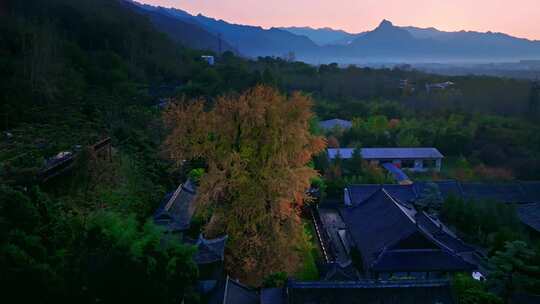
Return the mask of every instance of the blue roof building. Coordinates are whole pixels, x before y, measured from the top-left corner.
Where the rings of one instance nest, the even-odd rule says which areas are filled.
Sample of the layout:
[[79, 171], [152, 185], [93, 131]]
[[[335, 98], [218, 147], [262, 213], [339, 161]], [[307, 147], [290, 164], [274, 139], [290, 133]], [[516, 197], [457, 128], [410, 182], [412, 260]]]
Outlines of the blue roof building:
[[[396, 167], [405, 170], [421, 172], [430, 171], [430, 170], [437, 171], [441, 170], [443, 155], [435, 148], [415, 148], [361, 148], [361, 155], [363, 159], [373, 164], [380, 164], [391, 163]], [[338, 156], [343, 159], [348, 159], [353, 158], [354, 148], [329, 148], [327, 152], [329, 159], [336, 159]]]
[[336, 129], [346, 130], [351, 128], [352, 126], [352, 122], [350, 121], [339, 119], [332, 119], [330, 120], [320, 121], [319, 125], [323, 130], [328, 131]]
[[189, 229], [192, 217], [195, 210], [196, 192], [196, 185], [188, 179], [187, 181], [179, 186], [174, 192], [167, 194], [160, 207], [155, 212], [153, 218], [155, 224], [163, 227], [170, 232], [181, 232]]
[[463, 259], [459, 254], [475, 252], [473, 248], [465, 244], [455, 236], [439, 222], [424, 213], [419, 213], [409, 205], [395, 200], [385, 188], [381, 188], [373, 193], [361, 203], [351, 207], [345, 207], [340, 210], [343, 219], [347, 226], [348, 235], [354, 247], [361, 254], [363, 271], [372, 278], [389, 278], [393, 276], [418, 276], [422, 278], [433, 277], [437, 278], [448, 272], [473, 271], [476, 267]]
[[412, 184], [412, 182], [410, 178], [406, 175], [406, 173], [394, 164], [392, 163], [385, 163], [381, 165], [392, 175], [392, 177], [398, 182], [396, 183], [404, 185], [407, 184]]

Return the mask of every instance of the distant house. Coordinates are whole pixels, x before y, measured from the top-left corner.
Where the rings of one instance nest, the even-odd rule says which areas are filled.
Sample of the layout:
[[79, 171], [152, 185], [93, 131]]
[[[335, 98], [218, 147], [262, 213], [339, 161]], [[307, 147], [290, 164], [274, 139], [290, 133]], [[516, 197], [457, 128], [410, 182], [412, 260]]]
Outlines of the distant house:
[[352, 126], [352, 122], [350, 121], [339, 119], [332, 119], [330, 120], [326, 120], [319, 123], [320, 128], [326, 131], [330, 131], [336, 129], [346, 130], [351, 128]]
[[210, 55], [205, 55], [201, 56], [202, 59], [210, 65], [214, 65], [215, 63], [215, 57]]
[[46, 160], [43, 168], [39, 171], [38, 175], [38, 179], [43, 182], [45, 182], [50, 179], [62, 174], [72, 168], [75, 162], [75, 154], [70, 151], [63, 151], [52, 157]]
[[[443, 155], [435, 148], [418, 148], [361, 148], [361, 155], [363, 159], [368, 161], [373, 164], [379, 164], [392, 163], [398, 168], [416, 172], [437, 171], [441, 170]], [[328, 155], [329, 159], [334, 159], [338, 156], [343, 159], [348, 159], [353, 158], [354, 148], [328, 148]]]
[[426, 89], [426, 90], [429, 94], [432, 90], [445, 90], [450, 87], [455, 85], [455, 83], [450, 81], [445, 81], [447, 82], [438, 83], [434, 83], [432, 84], [428, 83], [425, 85]]

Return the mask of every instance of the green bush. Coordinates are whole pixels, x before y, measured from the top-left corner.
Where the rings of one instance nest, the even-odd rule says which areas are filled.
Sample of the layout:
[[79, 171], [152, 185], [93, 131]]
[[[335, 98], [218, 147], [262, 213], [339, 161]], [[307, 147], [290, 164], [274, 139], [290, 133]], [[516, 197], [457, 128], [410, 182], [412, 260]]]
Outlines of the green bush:
[[452, 284], [453, 290], [457, 304], [502, 304], [503, 302], [500, 298], [493, 294], [488, 292], [486, 287], [484, 283], [473, 279], [469, 274], [456, 274], [453, 279]]
[[206, 171], [202, 168], [195, 168], [197, 169], [192, 169], [188, 174], [189, 179], [195, 183], [195, 184], [199, 184], [201, 179], [205, 172]]

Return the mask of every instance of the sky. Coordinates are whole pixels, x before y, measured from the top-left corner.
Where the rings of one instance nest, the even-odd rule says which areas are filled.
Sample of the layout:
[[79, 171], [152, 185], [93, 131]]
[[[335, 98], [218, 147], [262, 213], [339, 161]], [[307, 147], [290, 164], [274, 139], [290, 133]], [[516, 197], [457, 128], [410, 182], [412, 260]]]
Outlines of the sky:
[[329, 27], [355, 33], [361, 32], [375, 28], [383, 19], [387, 19], [400, 26], [435, 27], [441, 30], [454, 31], [461, 30], [502, 32], [519, 37], [540, 40], [540, 0], [138, 0], [143, 3], [179, 8], [193, 14], [200, 14], [234, 23], [263, 26], [265, 28], [283, 26], [296, 26]]

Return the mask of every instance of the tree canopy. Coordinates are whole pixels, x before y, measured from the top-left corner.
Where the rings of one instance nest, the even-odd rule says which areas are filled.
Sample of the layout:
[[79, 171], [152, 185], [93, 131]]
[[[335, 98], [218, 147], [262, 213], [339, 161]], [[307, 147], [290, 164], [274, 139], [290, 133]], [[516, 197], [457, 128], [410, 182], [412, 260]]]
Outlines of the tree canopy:
[[203, 158], [207, 163], [207, 172], [200, 183], [199, 208], [209, 209], [213, 211], [211, 219], [204, 229], [209, 235], [228, 234], [230, 239], [228, 254], [226, 261], [228, 270], [236, 276], [249, 282], [260, 282], [265, 276], [279, 271], [294, 272], [300, 264], [298, 249], [306, 243], [298, 213], [306, 197], [305, 191], [310, 187], [310, 179], [318, 175], [315, 170], [307, 166], [313, 155], [324, 149], [325, 143], [322, 138], [312, 135], [309, 130], [309, 122], [312, 116], [310, 99], [298, 93], [286, 96], [269, 87], [259, 86], [240, 95], [228, 95], [219, 97], [212, 108], [206, 111], [204, 101], [180, 102], [170, 107], [164, 114], [165, 122], [171, 132], [164, 143], [169, 156], [179, 164], [186, 159]]

